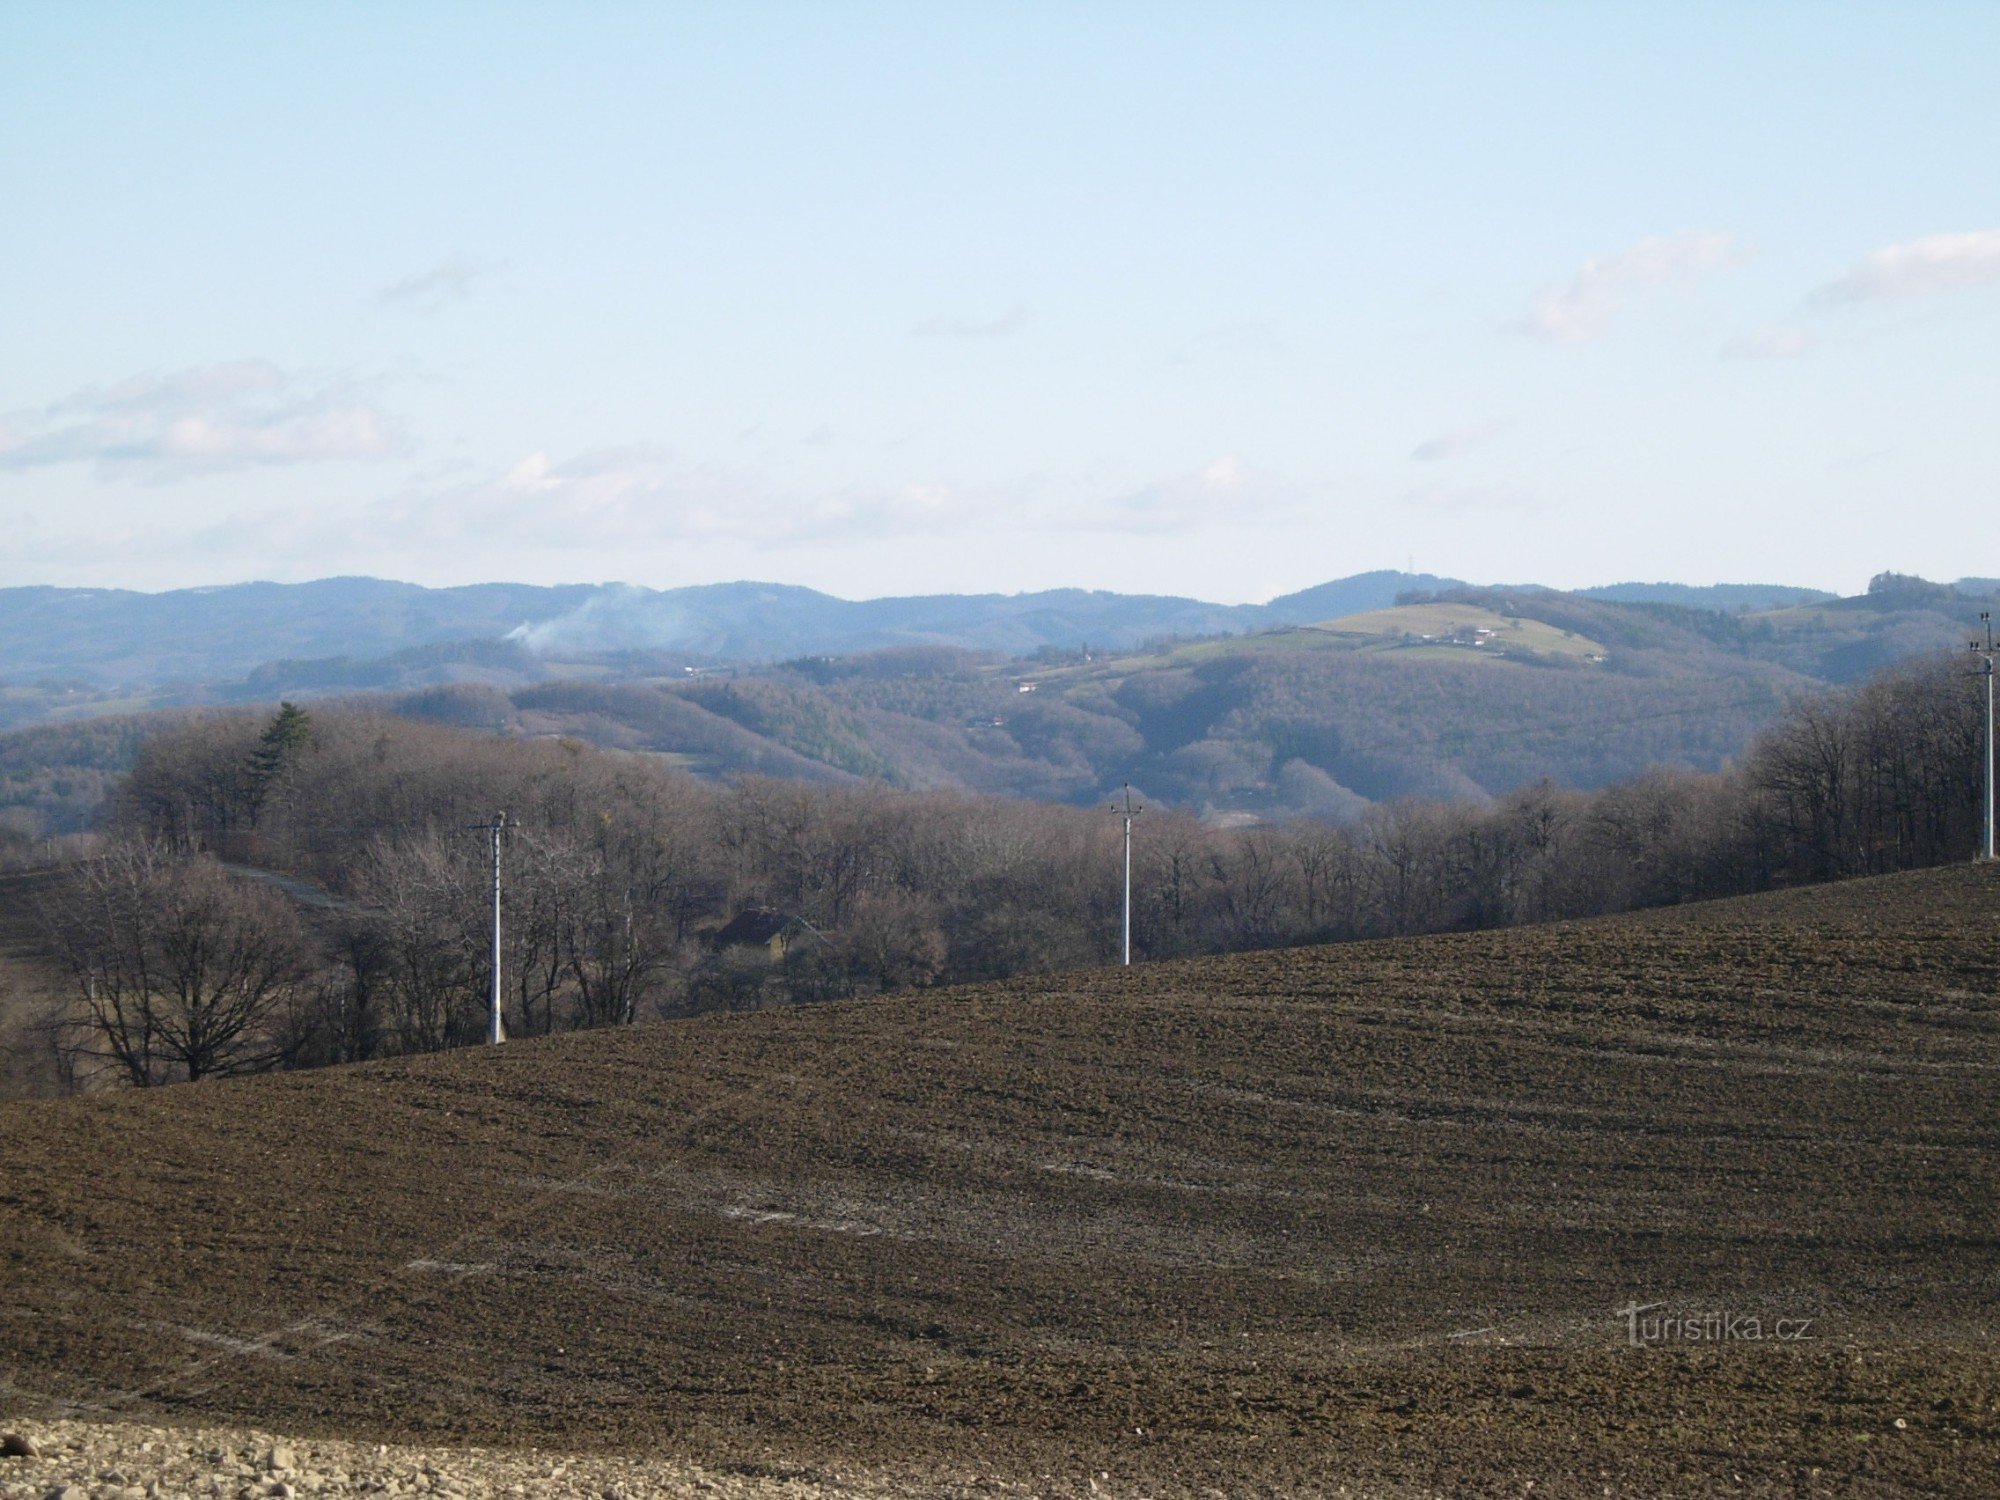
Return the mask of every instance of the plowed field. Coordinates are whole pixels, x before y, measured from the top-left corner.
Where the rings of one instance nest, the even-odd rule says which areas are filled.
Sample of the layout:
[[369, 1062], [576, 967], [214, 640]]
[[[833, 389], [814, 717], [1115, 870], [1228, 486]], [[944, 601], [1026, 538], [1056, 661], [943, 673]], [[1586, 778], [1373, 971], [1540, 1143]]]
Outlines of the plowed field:
[[1232, 957], [600, 1033], [341, 1070], [0, 1108], [0, 1402], [35, 1411], [240, 1421], [320, 1436], [676, 1453], [702, 1464], [773, 1474], [866, 1470], [939, 1491], [974, 1474], [1037, 1491], [1513, 1494], [1812, 1493], [1992, 1495], [2000, 1481], [2000, 871], [1963, 868], [1582, 924]]

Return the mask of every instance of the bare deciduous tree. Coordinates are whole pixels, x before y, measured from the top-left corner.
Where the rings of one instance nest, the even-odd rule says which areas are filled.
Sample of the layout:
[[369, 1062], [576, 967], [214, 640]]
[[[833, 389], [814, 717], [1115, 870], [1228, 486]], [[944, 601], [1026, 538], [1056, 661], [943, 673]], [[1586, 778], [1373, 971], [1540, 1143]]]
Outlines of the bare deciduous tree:
[[181, 856], [158, 842], [125, 840], [72, 868], [48, 912], [50, 931], [72, 970], [94, 1044], [136, 1086], [274, 1067], [285, 1055], [273, 1024], [297, 997], [310, 972], [308, 942], [293, 908], [274, 891], [234, 879], [210, 858]]

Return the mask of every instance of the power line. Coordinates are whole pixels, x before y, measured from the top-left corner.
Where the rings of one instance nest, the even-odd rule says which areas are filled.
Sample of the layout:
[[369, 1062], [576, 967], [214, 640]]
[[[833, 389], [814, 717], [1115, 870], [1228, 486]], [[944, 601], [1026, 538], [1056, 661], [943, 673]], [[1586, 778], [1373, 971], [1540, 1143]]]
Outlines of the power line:
[[491, 823], [467, 825], [468, 830], [487, 831], [491, 836], [491, 885], [492, 919], [491, 985], [486, 1043], [496, 1045], [505, 1041], [502, 996], [502, 863], [503, 839], [508, 827], [507, 814], [501, 810]]
[[1968, 643], [1970, 650], [1980, 658], [1983, 668], [1980, 672], [1986, 683], [1986, 714], [1984, 752], [1982, 844], [1979, 858], [1991, 861], [1995, 856], [1995, 770], [1994, 766], [1995, 660], [1996, 649], [1990, 612], [1982, 611], [1979, 616], [1984, 632], [1984, 641], [1974, 640]]
[[1134, 806], [1130, 782], [1124, 784], [1122, 804], [1112, 803], [1112, 812], [1122, 814], [1123, 826], [1123, 966], [1131, 966], [1132, 905], [1132, 821], [1144, 810]]

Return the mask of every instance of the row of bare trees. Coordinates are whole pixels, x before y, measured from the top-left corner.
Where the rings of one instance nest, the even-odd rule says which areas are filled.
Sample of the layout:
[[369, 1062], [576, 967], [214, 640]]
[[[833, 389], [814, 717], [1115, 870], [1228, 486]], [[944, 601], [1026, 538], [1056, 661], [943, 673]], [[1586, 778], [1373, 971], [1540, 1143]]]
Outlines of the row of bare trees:
[[[477, 826], [508, 809], [505, 1000], [509, 1031], [528, 1034], [1111, 962], [1118, 936], [1118, 823], [1104, 811], [918, 791], [755, 778], [709, 783], [650, 758], [555, 741], [510, 740], [370, 713], [286, 709], [270, 721], [221, 716], [183, 723], [148, 743], [115, 802], [101, 856], [75, 866], [48, 918], [77, 981], [77, 1043], [111, 1073], [137, 1084], [453, 1047], [482, 1035], [489, 970], [488, 844]], [[1981, 700], [1957, 663], [1926, 660], [1851, 691], [1798, 702], [1732, 769], [1714, 775], [1664, 769], [1586, 795], [1541, 783], [1485, 804], [1411, 802], [1370, 808], [1359, 820], [1218, 828], [1168, 808], [1148, 812], [1135, 845], [1134, 947], [1142, 959], [1482, 927], [1588, 915], [1967, 857], [1977, 842]], [[783, 950], [711, 941], [734, 914], [756, 907], [785, 918]]]

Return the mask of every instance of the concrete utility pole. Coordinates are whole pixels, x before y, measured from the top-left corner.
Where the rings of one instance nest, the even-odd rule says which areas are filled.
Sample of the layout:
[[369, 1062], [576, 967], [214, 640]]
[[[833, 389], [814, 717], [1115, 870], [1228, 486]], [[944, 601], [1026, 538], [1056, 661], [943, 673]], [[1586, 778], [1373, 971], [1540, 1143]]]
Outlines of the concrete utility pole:
[[1133, 819], [1144, 810], [1133, 805], [1131, 786], [1127, 782], [1123, 788], [1122, 804], [1112, 803], [1112, 810], [1123, 818], [1123, 930], [1122, 963], [1127, 966], [1131, 965], [1131, 903], [1132, 893], [1131, 860]]
[[492, 919], [491, 987], [486, 1041], [490, 1046], [505, 1042], [502, 997], [502, 851], [507, 822], [506, 813], [498, 812], [491, 824], [466, 826], [471, 829], [488, 832], [491, 836], [492, 866], [491, 883]]
[[1968, 646], [1981, 660], [1986, 689], [1986, 719], [1984, 743], [1982, 844], [1979, 859], [1992, 860], [1995, 856], [1995, 644], [1990, 612], [1980, 612], [1985, 639], [1971, 641]]

